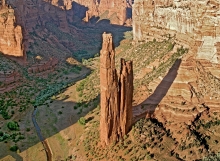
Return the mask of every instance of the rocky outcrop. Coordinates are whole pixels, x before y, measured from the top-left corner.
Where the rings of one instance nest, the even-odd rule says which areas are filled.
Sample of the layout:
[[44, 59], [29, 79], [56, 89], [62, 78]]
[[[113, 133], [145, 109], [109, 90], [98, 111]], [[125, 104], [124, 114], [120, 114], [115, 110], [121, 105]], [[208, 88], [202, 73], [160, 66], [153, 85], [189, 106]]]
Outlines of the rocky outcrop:
[[18, 71], [14, 71], [11, 73], [2, 73], [1, 71], [0, 76], [0, 81], [1, 85], [7, 85], [14, 82], [18, 81], [21, 77], [19, 72]]
[[5, 7], [5, 0], [3, 0], [0, 2], [0, 6], [2, 6], [0, 8], [3, 8]]
[[[158, 78], [153, 79], [148, 83], [145, 84], [152, 92], [148, 94], [148, 98], [139, 105], [133, 108], [133, 114], [134, 118], [152, 117], [157, 119], [171, 134], [178, 144], [185, 144], [182, 138], [187, 138], [188, 134], [192, 132], [189, 127], [194, 125], [196, 121], [201, 119], [200, 116], [208, 120], [207, 118], [214, 119], [208, 115], [218, 111], [220, 102], [219, 100], [220, 96], [219, 61], [219, 47], [220, 41], [219, 26], [220, 22], [219, 11], [220, 4], [219, 1], [213, 0], [194, 1], [190, 0], [177, 0], [162, 1], [156, 0], [135, 0], [133, 7], [133, 29], [134, 43], [136, 43], [156, 39], [157, 41], [171, 39], [175, 42], [174, 52], [176, 52], [176, 46], [182, 46], [189, 49], [187, 53], [179, 57], [180, 62], [177, 61], [170, 69], [166, 75], [160, 74]], [[195, 154], [196, 158], [192, 158], [191, 156], [187, 156], [184, 160], [191, 160], [202, 159]], [[178, 154], [180, 158], [183, 158], [185, 154], [182, 149]], [[204, 136], [206, 129], [202, 132], [197, 129]], [[182, 133], [183, 129], [187, 129], [185, 133]]]
[[99, 16], [105, 12], [108, 11], [107, 19], [108, 18], [109, 18], [112, 24], [124, 25], [125, 22], [127, 18], [126, 15], [126, 11], [127, 5], [125, 0], [101, 0], [99, 5], [98, 8], [100, 14], [99, 15]]
[[121, 69], [118, 75], [115, 66], [115, 56], [114, 45], [112, 41], [112, 35], [104, 33], [103, 36], [103, 43], [100, 58], [100, 77], [101, 99], [101, 105], [100, 128], [100, 137], [102, 145], [104, 146], [119, 140], [121, 138], [128, 132], [131, 126], [132, 120], [132, 109], [133, 87], [133, 75], [132, 62], [130, 61], [127, 62], [123, 59], [121, 59]]
[[50, 4], [49, 2], [40, 0], [36, 1], [21, 0], [15, 1], [9, 0], [8, 3], [13, 7], [15, 11], [15, 15], [17, 19], [17, 23], [22, 26], [24, 30], [23, 31], [25, 35], [25, 39], [28, 39], [28, 34], [29, 34], [35, 30], [39, 26], [44, 26], [47, 24], [45, 23], [53, 22], [62, 30], [66, 32], [70, 31], [69, 30], [67, 20], [67, 15], [63, 8], [57, 7]]
[[[190, 0], [186, 1], [182, 0], [177, 1], [173, 0], [169, 1], [149, 0], [135, 0], [133, 7], [133, 26], [134, 40], [138, 41], [147, 40], [153, 35], [157, 38], [163, 35], [169, 34], [173, 36], [175, 35], [178, 39], [185, 46], [189, 48], [197, 48], [193, 51], [197, 53], [197, 57], [200, 59], [206, 59], [214, 63], [218, 63], [218, 56], [215, 45], [216, 43], [220, 42], [220, 22], [219, 9], [220, 5], [219, 1], [214, 0], [210, 1], [196, 1]], [[200, 46], [196, 46], [196, 43], [201, 41]]]
[[36, 64], [28, 68], [28, 73], [31, 74], [29, 73], [34, 73], [36, 74], [44, 71], [53, 70], [54, 68], [58, 63], [58, 59], [56, 58], [51, 58], [51, 59], [47, 61], [42, 63]]
[[2, 54], [18, 57], [22, 57], [24, 53], [24, 51], [22, 41], [23, 41], [22, 30], [21, 26], [17, 25], [16, 26], [16, 21], [14, 13], [14, 10], [9, 7], [5, 5], [5, 1], [2, 2], [2, 6], [0, 9], [0, 52], [4, 53]]
[[61, 1], [53, 0], [48, 2], [55, 6], [59, 7], [66, 10], [73, 10], [74, 15], [75, 14], [78, 14], [82, 12], [82, 10], [80, 6], [79, 5], [86, 7], [87, 12], [85, 11], [81, 14], [79, 15], [83, 15], [87, 18], [86, 19], [93, 17], [93, 16], [98, 17], [109, 19], [112, 24], [123, 25], [126, 21], [127, 17], [126, 16], [127, 12], [126, 14], [127, 3], [126, 0], [99, 0], [101, 1], [93, 0], [89, 1], [83, 0], [65, 0]]

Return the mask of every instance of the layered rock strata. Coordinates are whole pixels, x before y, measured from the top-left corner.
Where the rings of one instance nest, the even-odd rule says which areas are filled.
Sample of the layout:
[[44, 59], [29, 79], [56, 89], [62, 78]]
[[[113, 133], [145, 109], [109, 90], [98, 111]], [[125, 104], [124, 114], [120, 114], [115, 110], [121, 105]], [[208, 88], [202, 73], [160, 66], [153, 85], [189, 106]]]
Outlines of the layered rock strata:
[[[188, 1], [180, 0], [161, 1], [159, 0], [135, 0], [133, 7], [133, 30], [134, 42], [139, 43], [137, 42], [147, 41], [155, 39], [158, 41], [166, 39], [174, 39], [175, 45], [179, 47], [188, 48], [188, 53], [178, 58], [182, 61], [175, 63], [168, 72], [164, 78], [161, 73], [161, 75], [146, 85], [152, 92], [150, 96], [139, 105], [133, 108], [133, 114], [134, 118], [151, 117], [156, 118], [168, 130], [180, 145], [184, 142], [181, 138], [187, 138], [187, 135], [192, 132], [188, 127], [193, 126], [197, 120], [202, 120], [202, 117], [207, 119], [215, 112], [219, 112], [220, 96], [220, 75], [219, 56], [220, 34], [219, 30], [220, 22], [219, 9], [220, 5], [219, 1], [213, 0], [204, 0], [198, 1], [186, 0]], [[193, 157], [189, 155], [184, 160], [192, 160], [201, 159], [201, 156], [195, 154]], [[178, 152], [181, 159], [185, 156], [184, 152]], [[204, 135], [205, 131], [202, 131], [202, 135]], [[176, 50], [174, 46], [174, 53]], [[212, 136], [217, 135], [213, 133]]]
[[12, 73], [6, 74], [0, 73], [0, 83], [3, 85], [7, 85], [14, 82], [18, 81], [21, 77], [19, 72], [17, 71], [13, 71]]
[[103, 43], [100, 58], [100, 77], [101, 99], [101, 106], [100, 129], [100, 137], [102, 145], [104, 146], [117, 141], [125, 135], [126, 135], [129, 130], [131, 126], [132, 120], [132, 109], [133, 87], [133, 76], [132, 61], [127, 62], [123, 59], [121, 59], [121, 69], [118, 75], [115, 66], [115, 56], [114, 45], [112, 41], [112, 35], [104, 33], [103, 36]]
[[69, 29], [67, 21], [67, 13], [61, 8], [51, 5], [49, 2], [41, 0], [36, 1], [20, 0], [16, 1], [8, 0], [8, 3], [14, 8], [15, 12], [15, 16], [17, 19], [17, 25], [18, 23], [21, 27], [22, 26], [25, 39], [29, 39], [28, 35], [40, 26], [45, 26], [47, 23], [54, 22], [57, 27], [64, 31], [69, 32]]
[[61, 8], [67, 10], [74, 10], [72, 11], [76, 14], [80, 13], [81, 8], [79, 5], [86, 7], [88, 9], [87, 12], [83, 13], [85, 15], [86, 19], [89, 18], [94, 17], [92, 16], [98, 17], [98, 16], [109, 19], [112, 24], [123, 25], [125, 22], [127, 18], [126, 17], [126, 12], [127, 4], [126, 0], [99, 0], [101, 1], [95, 0], [88, 1], [82, 0], [66, 0], [60, 1], [54, 0], [50, 1], [46, 0], [49, 2], [53, 5]]
[[182, 44], [187, 47], [193, 49], [197, 53], [196, 57], [199, 59], [205, 59], [215, 63], [219, 62], [218, 58], [219, 56], [216, 45], [220, 40], [220, 22], [219, 9], [220, 5], [219, 1], [214, 0], [210, 1], [197, 1], [187, 0], [189, 1], [181, 0], [177, 1], [173, 0], [169, 1], [151, 0], [135, 0], [133, 7], [133, 26], [134, 40], [139, 41], [148, 40], [153, 34], [157, 39], [162, 35], [169, 34], [173, 37], [175, 35]]
[[24, 53], [23, 44], [22, 40], [23, 42], [22, 30], [21, 26], [17, 25], [16, 26], [16, 21], [14, 13], [14, 10], [5, 5], [5, 1], [2, 2], [2, 6], [0, 9], [0, 52], [4, 53], [2, 54], [18, 57], [22, 57]]
[[38, 64], [36, 64], [32, 66], [29, 68], [28, 69], [28, 73], [39, 73], [45, 71], [53, 69], [51, 70], [55, 69], [54, 68], [58, 63], [58, 59], [56, 58], [51, 58], [51, 59], [45, 62]]

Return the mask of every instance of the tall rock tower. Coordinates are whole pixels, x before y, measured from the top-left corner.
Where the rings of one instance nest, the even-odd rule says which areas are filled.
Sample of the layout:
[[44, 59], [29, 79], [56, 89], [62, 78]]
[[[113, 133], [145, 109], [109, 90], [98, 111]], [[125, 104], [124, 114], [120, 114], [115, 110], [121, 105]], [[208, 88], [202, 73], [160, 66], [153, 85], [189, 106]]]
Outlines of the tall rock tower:
[[2, 0], [2, 7], [5, 7], [5, 0]]
[[24, 57], [24, 52], [25, 54], [24, 48], [22, 31], [22, 27], [18, 25], [17, 26], [16, 19], [14, 9], [10, 8], [6, 3], [5, 5], [5, 0], [3, 0], [1, 1], [3, 9], [1, 11], [1, 7], [0, 5], [1, 14], [5, 16], [0, 16], [0, 52], [6, 55], [8, 55], [16, 57]]
[[101, 99], [101, 106], [100, 129], [100, 136], [101, 142], [103, 146], [108, 145], [113, 142], [118, 140], [126, 134], [129, 130], [131, 126], [132, 120], [132, 109], [133, 87], [133, 76], [132, 61], [127, 62], [123, 59], [121, 59], [121, 68], [119, 76], [115, 68], [115, 56], [114, 45], [112, 39], [112, 35], [104, 33], [103, 36], [103, 43], [100, 58], [100, 77]]

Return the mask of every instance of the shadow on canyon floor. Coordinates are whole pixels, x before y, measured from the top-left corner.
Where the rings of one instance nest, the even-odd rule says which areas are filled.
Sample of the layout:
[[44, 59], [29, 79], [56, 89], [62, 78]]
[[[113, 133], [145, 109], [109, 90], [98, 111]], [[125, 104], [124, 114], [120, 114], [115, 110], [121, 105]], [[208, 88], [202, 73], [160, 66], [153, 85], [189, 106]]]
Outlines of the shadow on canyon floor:
[[[40, 128], [42, 138], [48, 142], [50, 147], [54, 153], [56, 142], [61, 145], [56, 148], [60, 148], [64, 142], [68, 142], [69, 140], [62, 141], [63, 137], [62, 139], [60, 132], [65, 131], [71, 131], [72, 135], [68, 136], [72, 140], [77, 141], [75, 137], [78, 135], [74, 132], [78, 130], [71, 126], [77, 123], [80, 118], [83, 117], [96, 108], [99, 103], [99, 95], [94, 99], [89, 102], [81, 102], [79, 107], [77, 102], [68, 101], [69, 97], [67, 97], [61, 100], [55, 100], [51, 103], [49, 103], [49, 106], [45, 104], [46, 105], [39, 106], [36, 115], [36, 119], [37, 123]], [[18, 145], [20, 153], [24, 156], [25, 155], [29, 156], [25, 159], [29, 158], [31, 160], [38, 160], [37, 158], [33, 158], [28, 153], [35, 154], [40, 154], [39, 158], [42, 158], [42, 153], [44, 151], [42, 146], [35, 146], [40, 143], [41, 143], [40, 139], [37, 135], [37, 132], [34, 126], [33, 122], [31, 122], [31, 126], [28, 127], [32, 130], [30, 132], [26, 132], [27, 134], [25, 138], [24, 142], [19, 141], [16, 145]], [[22, 161], [24, 159], [18, 153], [9, 151], [4, 154], [0, 159], [6, 159], [5, 156], [10, 156], [14, 158], [18, 161]], [[92, 121], [94, 117], [86, 118], [86, 122]], [[64, 148], [64, 151], [59, 153], [61, 155], [67, 152]], [[4, 143], [1, 144], [5, 146], [6, 150], [9, 147]], [[86, 107], [88, 103], [92, 106]], [[77, 109], [73, 108], [78, 105]], [[26, 154], [22, 154], [24, 151]], [[34, 107], [33, 110], [34, 112]]]
[[177, 59], [174, 64], [170, 69], [166, 76], [165, 76], [152, 94], [144, 101], [141, 104], [134, 107], [133, 108], [133, 121], [134, 123], [140, 119], [147, 116], [151, 116], [154, 112], [158, 105], [166, 95], [168, 91], [173, 83], [178, 73], [178, 70], [180, 66], [182, 60], [181, 59]]
[[[94, 16], [89, 19], [89, 22], [84, 22], [83, 20], [86, 16], [86, 11], [90, 10], [89, 9], [89, 8], [82, 5], [78, 3], [74, 2], [72, 2], [72, 9], [66, 11], [67, 15], [67, 20], [70, 28], [73, 24], [73, 27], [76, 27], [81, 30], [84, 35], [91, 35], [91, 37], [90, 38], [98, 44], [98, 48], [96, 47], [98, 53], [101, 48], [102, 38], [101, 36], [103, 32], [111, 32], [113, 35], [113, 39], [116, 47], [120, 45], [120, 41], [122, 40], [124, 36], [124, 32], [133, 30], [132, 29], [132, 27], [130, 27], [119, 25], [111, 24], [111, 23], [109, 19], [107, 19], [107, 17], [111, 17], [111, 15], [106, 16], [105, 14], [106, 13], [103, 13], [105, 16], [100, 17], [96, 17]], [[127, 18], [131, 18], [132, 16], [132, 10], [131, 8], [127, 8], [126, 13]], [[68, 16], [69, 14], [70, 16], [72, 11], [74, 13], [73, 16], [73, 17]], [[94, 34], [96, 35], [100, 35], [99, 37], [95, 37]], [[87, 46], [82, 46], [86, 49], [87, 49]], [[87, 31], [88, 29], [89, 31], [89, 32]], [[87, 41], [89, 40], [88, 38]]]
[[[119, 46], [120, 42], [124, 37], [124, 32], [131, 31], [132, 28], [123, 26], [115, 25], [110, 24], [109, 20], [105, 19], [98, 21], [99, 17], [92, 17], [88, 23], [81, 21], [85, 16], [85, 12], [88, 8], [73, 1], [73, 6], [72, 10], [75, 9], [78, 14], [71, 17], [71, 13], [69, 13], [73, 11], [62, 11], [66, 12], [67, 16], [72, 18], [72, 22], [67, 18], [68, 25], [74, 32], [65, 34], [70, 34], [75, 40], [79, 45], [71, 46], [71, 41], [67, 43], [66, 38], [62, 40], [59, 37], [58, 33], [66, 33], [63, 31], [61, 32], [53, 32], [54, 28], [51, 29], [46, 27], [47, 22], [54, 24], [59, 24], [59, 22], [50, 17], [54, 16], [53, 9], [52, 11], [48, 10], [49, 14], [43, 14], [38, 17], [38, 21], [34, 21], [30, 16], [22, 15], [24, 16], [18, 14], [25, 14], [16, 10], [16, 16], [21, 16], [20, 20], [27, 18], [25, 22], [31, 26], [36, 33], [33, 33], [34, 40], [33, 43], [38, 49], [41, 48], [46, 51], [48, 46], [44, 47], [37, 43], [36, 39], [42, 41], [44, 44], [47, 40], [47, 43], [54, 43], [54, 48], [57, 49], [62, 45], [68, 49], [72, 55], [74, 57], [81, 61], [82, 58], [89, 58], [93, 56], [100, 51], [102, 42], [102, 32], [112, 32], [114, 41], [116, 47]], [[76, 123], [80, 117], [84, 117], [88, 112], [97, 107], [97, 100], [99, 104], [99, 96], [87, 103], [81, 103], [81, 108], [75, 109], [73, 108], [78, 102], [68, 101], [68, 97], [62, 100], [54, 100], [53, 103], [48, 103], [49, 107], [46, 105], [39, 107], [39, 111], [37, 115], [37, 121], [39, 125], [43, 129], [42, 134], [45, 139], [46, 139], [54, 135]], [[41, 141], [37, 138], [31, 140], [28, 139], [24, 141], [24, 146], [19, 144], [21, 143], [17, 143], [21, 152], [27, 150], [35, 145]], [[37, 33], [39, 25], [39, 21], [43, 30], [44, 29], [51, 31], [47, 38], [41, 37], [43, 32], [39, 34]], [[8, 155], [10, 155], [18, 160], [23, 160], [16, 152], [10, 152], [1, 158], [3, 158]], [[39, 5], [37, 2], [30, 5], [40, 11], [44, 9]], [[82, 53], [82, 57], [79, 51], [83, 51], [84, 49], [88, 54], [84, 56]], [[54, 39], [54, 35], [61, 45], [56, 45]], [[29, 8], [28, 4], [24, 3], [23, 8]], [[87, 108], [85, 104], [92, 104], [91, 108]], [[128, 9], [127, 14], [131, 16], [131, 10]], [[31, 127], [33, 134], [35, 131], [32, 123]], [[87, 46], [80, 42], [86, 42], [88, 41]], [[32, 51], [33, 47], [25, 50], [28, 51]], [[16, 4], [10, 4], [16, 8]], [[27, 136], [32, 134], [27, 132]], [[55, 6], [52, 7], [62, 10]], [[43, 3], [47, 3], [40, 0], [42, 4]], [[23, 27], [22, 24], [17, 23]], [[26, 145], [25, 141], [29, 143]], [[56, 28], [56, 25], [52, 26]], [[31, 34], [26, 32], [25, 34]], [[27, 57], [29, 56], [27, 51]], [[80, 109], [82, 109], [81, 113]]]

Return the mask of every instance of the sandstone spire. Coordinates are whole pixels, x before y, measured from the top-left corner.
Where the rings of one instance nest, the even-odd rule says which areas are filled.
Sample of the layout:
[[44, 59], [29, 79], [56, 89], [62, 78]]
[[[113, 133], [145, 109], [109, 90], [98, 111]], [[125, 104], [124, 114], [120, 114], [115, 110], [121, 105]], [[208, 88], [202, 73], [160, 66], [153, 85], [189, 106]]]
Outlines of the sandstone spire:
[[121, 59], [121, 69], [118, 77], [115, 67], [115, 58], [114, 45], [112, 39], [112, 35], [104, 33], [103, 36], [103, 43], [100, 58], [100, 77], [101, 99], [101, 106], [100, 129], [100, 136], [101, 142], [103, 146], [107, 145], [115, 141], [117, 141], [122, 137], [128, 132], [131, 125], [132, 115], [132, 108], [133, 86], [133, 78], [132, 63], [131, 61], [127, 62], [123, 59]]
[[6, 6], [5, 5], [5, 0], [2, 0], [2, 7]]
[[[4, 53], [2, 54], [18, 57], [23, 57], [25, 52], [24, 53], [23, 38], [22, 31], [22, 27], [18, 25], [16, 25], [16, 21], [14, 9], [11, 9], [5, 6], [4, 10], [1, 11], [1, 14], [4, 14], [4, 16], [0, 16], [0, 52]], [[5, 5], [5, 0], [2, 0], [2, 5]]]
[[84, 20], [85, 22], [89, 22], [89, 14], [87, 10], [86, 12], [86, 16]]
[[119, 79], [119, 86], [120, 108], [120, 118], [121, 132], [121, 136], [123, 136], [127, 134], [132, 123], [132, 109], [133, 91], [133, 68], [132, 61], [128, 61], [127, 63], [124, 59], [121, 59], [121, 67]]

